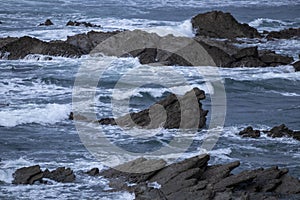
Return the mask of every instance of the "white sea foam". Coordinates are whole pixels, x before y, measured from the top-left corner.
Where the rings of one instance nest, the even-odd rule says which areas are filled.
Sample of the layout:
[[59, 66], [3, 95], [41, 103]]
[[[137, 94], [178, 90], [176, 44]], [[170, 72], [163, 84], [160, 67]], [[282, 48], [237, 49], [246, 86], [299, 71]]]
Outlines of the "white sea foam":
[[250, 22], [249, 25], [258, 29], [259, 30], [276, 31], [289, 27], [294, 27], [292, 26], [296, 23], [295, 22], [287, 21], [278, 20], [274, 19], [264, 18], [259, 18]]
[[40, 106], [42, 105], [31, 104], [27, 104], [29, 105], [24, 105], [23, 108], [12, 110], [8, 109], [4, 109], [0, 111], [0, 126], [11, 127], [17, 126], [18, 125], [31, 123], [48, 124], [54, 124], [63, 120], [67, 119], [69, 114], [71, 110], [71, 105], [67, 104], [49, 104], [43, 105], [43, 107]]

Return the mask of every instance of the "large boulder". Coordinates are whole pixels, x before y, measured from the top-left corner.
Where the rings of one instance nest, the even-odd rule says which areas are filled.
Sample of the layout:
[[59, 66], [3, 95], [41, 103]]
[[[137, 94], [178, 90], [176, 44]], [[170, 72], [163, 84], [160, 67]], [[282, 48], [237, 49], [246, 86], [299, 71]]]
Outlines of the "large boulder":
[[243, 138], [244, 137], [259, 138], [260, 136], [260, 130], [255, 130], [250, 126], [246, 128], [240, 132], [239, 131], [239, 136], [240, 134]]
[[52, 21], [49, 19], [48, 19], [43, 23], [39, 24], [39, 26], [49, 26], [54, 25]]
[[25, 57], [30, 54], [39, 54], [56, 56], [73, 57], [78, 57], [82, 55], [82, 53], [78, 48], [74, 46], [61, 41], [49, 42], [45, 42], [38, 39], [26, 36], [16, 39], [8, 39], [12, 42], [8, 42], [4, 41], [7, 43], [0, 48], [0, 52], [3, 54], [8, 53], [8, 54], [7, 58], [12, 60], [15, 59], [21, 59]]
[[214, 11], [202, 14], [198, 14], [198, 15], [192, 18], [192, 25], [196, 32], [196, 35], [200, 35], [205, 36], [216, 38], [229, 38], [231, 39], [239, 37], [242, 38], [257, 38], [261, 37], [257, 30], [255, 28], [251, 27], [247, 24], [242, 24], [237, 21], [230, 13], [225, 13], [221, 11]]
[[21, 168], [16, 170], [14, 174], [13, 175], [14, 180], [11, 182], [14, 184], [33, 184], [37, 181], [41, 181], [43, 177], [43, 173], [41, 169], [40, 170], [40, 166], [36, 165], [37, 166], [25, 167]]
[[288, 28], [290, 29], [286, 29], [279, 31], [274, 31], [270, 32], [267, 36], [267, 39], [287, 39], [296, 38], [300, 38], [300, 28]]
[[109, 125], [107, 124], [114, 125], [118, 124], [119, 126], [128, 128], [138, 126], [145, 128], [151, 129], [155, 129], [161, 127], [162, 123], [164, 128], [169, 129], [176, 129], [181, 128], [186, 129], [201, 128], [205, 126], [206, 122], [206, 116], [208, 112], [207, 110], [203, 110], [200, 101], [205, 99], [205, 92], [197, 88], [194, 88], [183, 96], [177, 96], [174, 94], [170, 94], [169, 96], [153, 105], [148, 109], [138, 112], [128, 114], [122, 117], [116, 119], [108, 118], [100, 119], [99, 122], [100, 124]]
[[261, 61], [265, 63], [269, 66], [271, 66], [286, 65], [292, 63], [294, 61], [293, 57], [277, 54], [273, 51], [267, 50], [263, 51], [260, 51], [259, 53], [259, 57]]

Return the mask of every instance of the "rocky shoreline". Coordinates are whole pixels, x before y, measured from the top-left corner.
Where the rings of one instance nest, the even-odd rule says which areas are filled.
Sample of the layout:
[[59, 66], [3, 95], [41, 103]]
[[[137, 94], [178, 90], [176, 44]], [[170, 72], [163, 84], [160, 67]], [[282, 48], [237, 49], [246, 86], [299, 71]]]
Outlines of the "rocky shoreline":
[[[300, 28], [296, 29], [291, 28], [285, 30], [260, 33], [254, 28], [246, 24], [241, 24], [229, 13], [224, 13], [220, 11], [214, 11], [197, 15], [191, 21], [196, 36], [192, 39], [200, 44], [208, 53], [217, 67], [262, 67], [284, 65], [293, 64], [297, 72], [299, 69], [299, 62], [294, 64], [294, 60], [291, 56], [277, 54], [273, 51], [267, 50], [258, 50], [257, 46], [242, 48], [237, 47], [238, 38], [256, 38], [261, 40], [265, 39], [268, 40], [281, 39], [300, 38]], [[109, 38], [125, 31], [103, 32], [89, 31], [91, 32], [70, 36], [64, 41], [53, 41], [47, 42], [34, 38], [26, 36], [18, 38], [9, 37], [0, 39], [0, 58], [12, 60], [17, 59], [22, 59], [31, 54], [39, 54], [51, 56], [78, 57], [88, 54], [98, 45]], [[144, 48], [130, 52], [126, 52], [126, 54], [116, 56], [127, 56], [138, 57], [142, 65], [143, 64], [157, 63], [163, 65], [180, 65], [187, 66], [192, 65], [174, 52], [165, 52], [160, 50], [158, 44], [164, 42], [170, 44], [178, 42], [178, 37], [169, 35], [164, 37], [158, 36], [157, 34], [140, 31], [126, 31], [129, 36], [135, 37], [136, 34], [142, 34], [148, 39], [148, 43], [155, 44], [150, 48]], [[69, 25], [76, 26], [98, 27], [99, 26], [83, 22], [70, 22]], [[184, 51], [191, 55], [196, 54], [192, 48], [185, 48]], [[51, 21], [47, 20], [41, 25], [51, 25]], [[185, 41], [184, 36], [180, 40]], [[135, 38], [139, 42], [139, 38]]]
[[[104, 177], [109, 180], [109, 185], [111, 189], [106, 192], [126, 191], [135, 194], [135, 199], [146, 200], [155, 199], [159, 200], [164, 199], [176, 200], [193, 199], [209, 200], [242, 199], [264, 199], [273, 200], [283, 198], [292, 199], [300, 194], [300, 180], [288, 175], [288, 169], [280, 169], [276, 166], [265, 169], [261, 168], [248, 170], [243, 171], [237, 174], [231, 172], [240, 165], [239, 161], [226, 164], [214, 165], [208, 165], [210, 156], [205, 154], [186, 159], [169, 165], [163, 160], [149, 160], [144, 158], [140, 158], [118, 166], [101, 171], [96, 167], [86, 172], [86, 176]], [[41, 184], [49, 184], [45, 179], [50, 179], [60, 183], [75, 182], [75, 176], [73, 170], [62, 167], [50, 172], [49, 170], [42, 171], [38, 165], [36, 166], [26, 167], [18, 169], [13, 175], [14, 179], [12, 184], [34, 184], [38, 182]]]

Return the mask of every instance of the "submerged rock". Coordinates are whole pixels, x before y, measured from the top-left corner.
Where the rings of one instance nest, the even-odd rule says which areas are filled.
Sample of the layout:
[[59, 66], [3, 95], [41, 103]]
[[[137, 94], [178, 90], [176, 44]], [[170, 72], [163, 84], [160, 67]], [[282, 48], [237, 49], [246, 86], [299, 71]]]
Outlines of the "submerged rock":
[[[288, 175], [288, 170], [275, 167], [265, 169], [261, 168], [242, 172], [237, 174], [232, 174], [232, 170], [236, 168], [241, 164], [238, 161], [227, 164], [208, 166], [209, 155], [201, 155], [184, 160], [167, 166], [162, 166], [160, 169], [141, 174], [137, 173], [129, 173], [122, 171], [122, 167], [118, 166], [114, 169], [103, 170], [100, 174], [109, 180], [112, 191], [127, 191], [135, 193], [136, 199], [170, 199], [174, 200], [191, 199], [201, 199], [205, 200], [218, 199], [235, 199], [239, 197], [244, 197], [247, 199], [272, 199], [282, 195], [286, 196], [300, 194], [300, 181]], [[147, 160], [143, 158], [138, 159], [122, 165], [129, 166], [133, 172], [136, 167], [143, 166], [148, 167], [140, 163], [149, 162], [162, 162], [159, 160]]]
[[191, 19], [192, 25], [196, 32], [196, 35], [209, 36], [207, 37], [218, 38], [228, 38], [232, 39], [238, 37], [253, 38], [257, 37], [257, 38], [261, 37], [257, 30], [255, 28], [251, 27], [247, 24], [242, 24], [237, 21], [230, 13], [225, 13], [221, 11], [211, 11], [213, 12], [202, 13], [204, 14], [199, 14]]
[[43, 23], [39, 24], [39, 26], [49, 26], [54, 25], [50, 19], [48, 19]]
[[109, 125], [107, 124], [113, 125], [117, 124], [122, 127], [131, 128], [137, 126], [145, 128], [152, 129], [158, 128], [162, 126], [167, 129], [176, 129], [181, 128], [186, 129], [201, 128], [205, 126], [206, 120], [207, 110], [203, 110], [200, 101], [205, 99], [205, 92], [197, 88], [195, 88], [188, 92], [183, 96], [177, 96], [174, 94], [170, 94], [169, 96], [153, 105], [148, 109], [139, 112], [133, 113], [128, 114], [122, 117], [115, 119], [110, 118], [106, 118], [99, 120], [99, 124]]

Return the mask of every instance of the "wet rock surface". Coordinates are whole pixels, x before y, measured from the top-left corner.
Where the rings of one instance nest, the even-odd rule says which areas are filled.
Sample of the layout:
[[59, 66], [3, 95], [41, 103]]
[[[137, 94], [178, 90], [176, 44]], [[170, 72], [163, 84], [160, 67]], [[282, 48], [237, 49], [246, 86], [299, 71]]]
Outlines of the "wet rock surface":
[[[246, 199], [278, 199], [279, 194], [287, 196], [300, 193], [300, 184], [299, 180], [288, 175], [288, 169], [280, 169], [277, 167], [273, 167], [266, 169], [261, 168], [252, 170], [247, 170], [237, 174], [232, 174], [232, 170], [236, 168], [241, 164], [237, 161], [228, 164], [208, 166], [209, 155], [201, 155], [184, 160], [167, 166], [161, 165], [161, 169], [143, 174], [123, 172], [122, 169], [129, 166], [133, 172], [136, 166], [140, 166], [139, 162], [146, 162], [145, 159], [137, 159], [129, 164], [123, 164], [123, 167], [117, 166], [118, 170], [114, 169], [103, 170], [99, 175], [109, 179], [112, 191], [127, 191], [135, 193], [136, 199], [170, 199], [174, 200], [191, 199], [238, 199], [243, 196]], [[162, 163], [161, 159], [156, 161]]]
[[260, 130], [255, 130], [250, 126], [240, 132], [239, 135], [242, 135], [240, 136], [244, 137], [259, 138], [260, 136]]
[[98, 123], [105, 125], [114, 125], [118, 124], [120, 126], [129, 128], [137, 126], [152, 129], [159, 128], [163, 123], [163, 127], [167, 129], [175, 129], [182, 128], [186, 129], [201, 128], [205, 126], [206, 122], [206, 116], [208, 111], [202, 109], [202, 105], [199, 100], [205, 100], [205, 92], [197, 88], [195, 88], [188, 92], [183, 96], [176, 96], [175, 94], [171, 94], [164, 99], [149, 107], [151, 108], [139, 112], [133, 113], [128, 114], [122, 117], [116, 119], [108, 118], [100, 119]]
[[191, 19], [192, 25], [196, 32], [196, 35], [199, 35], [206, 36], [214, 38], [234, 38], [241, 37], [250, 38], [261, 37], [257, 30], [255, 28], [251, 27], [247, 24], [242, 24], [237, 21], [230, 13], [225, 13], [221, 11], [214, 11], [206, 13], [197, 15]]
[[47, 178], [53, 180], [57, 182], [67, 183], [75, 181], [75, 177], [76, 178], [73, 172], [70, 168], [60, 167], [55, 170], [51, 171], [50, 172], [47, 168], [43, 173], [43, 178]]
[[295, 69], [296, 73], [298, 71], [300, 71], [300, 61], [298, 61], [292, 64]]

